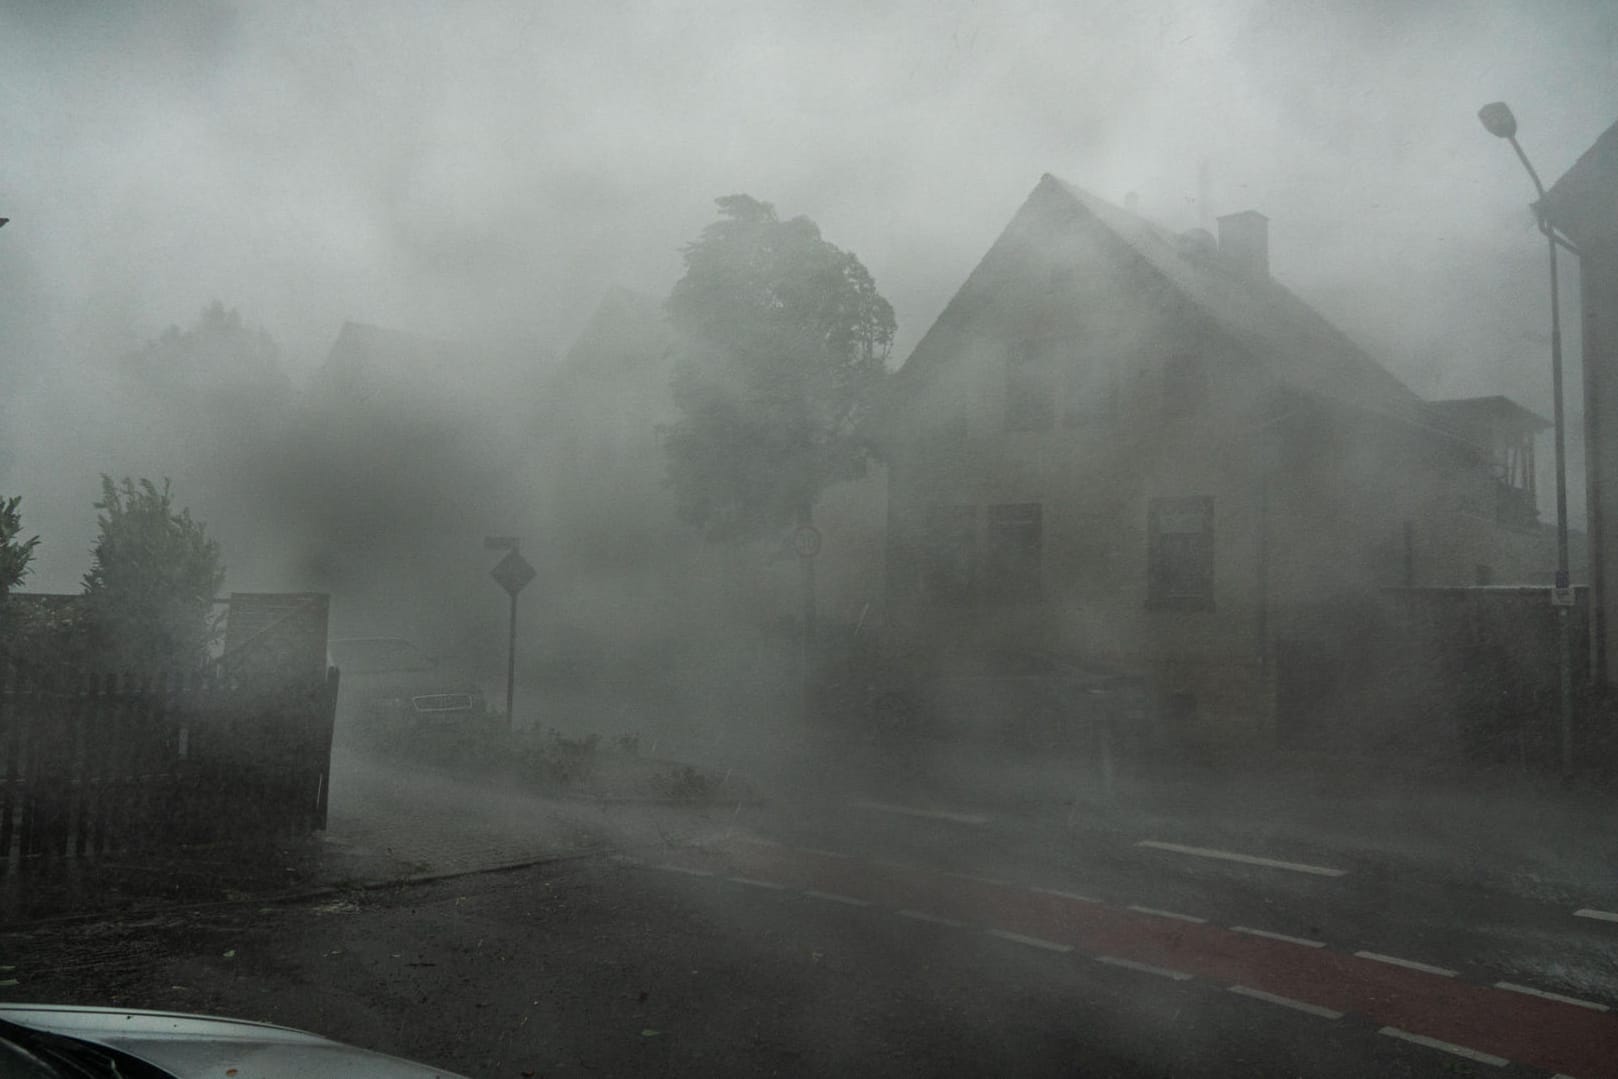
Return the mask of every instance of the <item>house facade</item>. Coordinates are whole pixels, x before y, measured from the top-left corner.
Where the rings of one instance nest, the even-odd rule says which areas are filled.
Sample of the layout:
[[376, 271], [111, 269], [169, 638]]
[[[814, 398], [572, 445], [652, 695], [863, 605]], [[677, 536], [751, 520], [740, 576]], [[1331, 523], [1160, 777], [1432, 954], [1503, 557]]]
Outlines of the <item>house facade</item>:
[[1535, 513], [1533, 441], [1544, 421], [1502, 398], [1426, 403], [1268, 274], [1268, 221], [1252, 212], [1222, 217], [1217, 238], [1199, 229], [1179, 236], [1046, 175], [897, 374], [890, 431], [887, 620], [890, 646], [924, 665], [977, 664], [1001, 655], [1051, 651], [1093, 665], [1147, 676], [1181, 738], [1212, 741], [1275, 740], [1292, 724], [1329, 721], [1320, 683], [1339, 682], [1364, 610], [1386, 587], [1532, 582], [1546, 565], [1547, 536]]
[[1618, 526], [1618, 196], [1618, 125], [1615, 121], [1550, 189], [1541, 207], [1550, 224], [1575, 244], [1580, 292], [1585, 460], [1589, 525], [1589, 565], [1593, 673], [1598, 684], [1609, 688], [1618, 676], [1618, 581], [1618, 546], [1612, 542], [1613, 529]]

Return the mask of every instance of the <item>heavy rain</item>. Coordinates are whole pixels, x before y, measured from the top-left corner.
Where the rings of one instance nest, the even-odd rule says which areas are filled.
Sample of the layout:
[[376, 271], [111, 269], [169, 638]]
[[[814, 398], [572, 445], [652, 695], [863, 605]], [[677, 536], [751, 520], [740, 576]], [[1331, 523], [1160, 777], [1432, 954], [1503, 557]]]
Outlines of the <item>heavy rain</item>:
[[0, 1072], [9, 1075], [1428, 1075], [1618, 1075], [1618, 892], [1610, 827], [1618, 793], [1618, 499], [1618, 11], [1603, 3], [1047, 3], [166, 3], [141, 7], [0, 0], [0, 883]]

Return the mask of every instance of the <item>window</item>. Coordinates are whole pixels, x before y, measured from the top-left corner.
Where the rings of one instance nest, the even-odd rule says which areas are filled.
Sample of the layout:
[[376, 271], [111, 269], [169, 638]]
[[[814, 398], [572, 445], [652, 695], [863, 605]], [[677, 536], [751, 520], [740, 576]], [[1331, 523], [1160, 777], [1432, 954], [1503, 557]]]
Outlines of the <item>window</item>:
[[1201, 409], [1205, 403], [1207, 394], [1206, 376], [1200, 358], [1194, 355], [1184, 354], [1168, 358], [1163, 367], [1163, 403], [1165, 416], [1182, 417], [1193, 415]]
[[1065, 425], [1069, 427], [1080, 427], [1110, 423], [1116, 418], [1118, 393], [1116, 377], [1109, 363], [1081, 357], [1068, 368], [1066, 383]]
[[987, 511], [984, 578], [986, 594], [995, 599], [1027, 599], [1039, 596], [1041, 585], [1042, 540], [1042, 508], [1040, 503], [1019, 503], [990, 506]]
[[1008, 352], [1006, 372], [1006, 429], [1010, 431], [1026, 431], [1049, 430], [1053, 425], [1055, 417], [1056, 383], [1054, 357], [1048, 342], [1031, 340], [1017, 343]]
[[946, 603], [965, 603], [971, 601], [977, 577], [976, 507], [968, 505], [934, 505], [927, 510], [923, 548], [922, 588], [927, 598]]
[[1214, 542], [1213, 499], [1208, 497], [1150, 500], [1148, 514], [1148, 607], [1170, 610], [1211, 610], [1214, 606], [1213, 583], [1213, 560]]

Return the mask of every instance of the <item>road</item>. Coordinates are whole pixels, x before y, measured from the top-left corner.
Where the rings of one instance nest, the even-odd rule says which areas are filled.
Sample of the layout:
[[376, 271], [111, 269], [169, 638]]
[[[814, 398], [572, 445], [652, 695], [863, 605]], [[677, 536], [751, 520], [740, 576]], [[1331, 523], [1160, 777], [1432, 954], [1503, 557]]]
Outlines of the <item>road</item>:
[[[466, 868], [452, 852], [461, 829], [486, 860], [558, 841], [603, 852], [510, 871], [263, 907], [243, 903], [149, 920], [0, 937], [21, 984], [0, 991], [15, 999], [105, 1000], [270, 1019], [480, 1075], [943, 1075], [1618, 1075], [1618, 919], [1600, 907], [1488, 887], [1360, 850], [1266, 839], [1238, 848], [1224, 832], [1199, 841], [1197, 820], [1136, 827], [1128, 817], [1012, 812], [953, 793], [947, 801], [874, 790], [803, 792], [754, 807], [588, 811], [447, 781], [409, 799], [419, 810], [390, 845], [392, 855], [417, 868]], [[363, 828], [363, 798], [344, 807]]]

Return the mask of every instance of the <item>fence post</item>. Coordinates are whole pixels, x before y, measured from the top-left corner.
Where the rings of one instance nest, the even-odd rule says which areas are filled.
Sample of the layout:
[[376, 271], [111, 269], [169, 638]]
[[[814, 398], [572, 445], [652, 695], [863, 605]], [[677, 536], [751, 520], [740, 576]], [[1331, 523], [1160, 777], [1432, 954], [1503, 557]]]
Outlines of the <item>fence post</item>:
[[333, 666], [328, 668], [325, 691], [321, 701], [321, 711], [320, 718], [323, 737], [320, 741], [320, 756], [319, 767], [320, 781], [315, 828], [320, 831], [327, 828], [331, 767], [330, 763], [334, 735], [336, 714], [340, 689], [340, 669]]
[[16, 703], [20, 695], [19, 674], [14, 662], [0, 663], [0, 737], [4, 737], [5, 775], [4, 789], [0, 791], [0, 872], [4, 872], [11, 863], [16, 804], [18, 800], [22, 715]]

